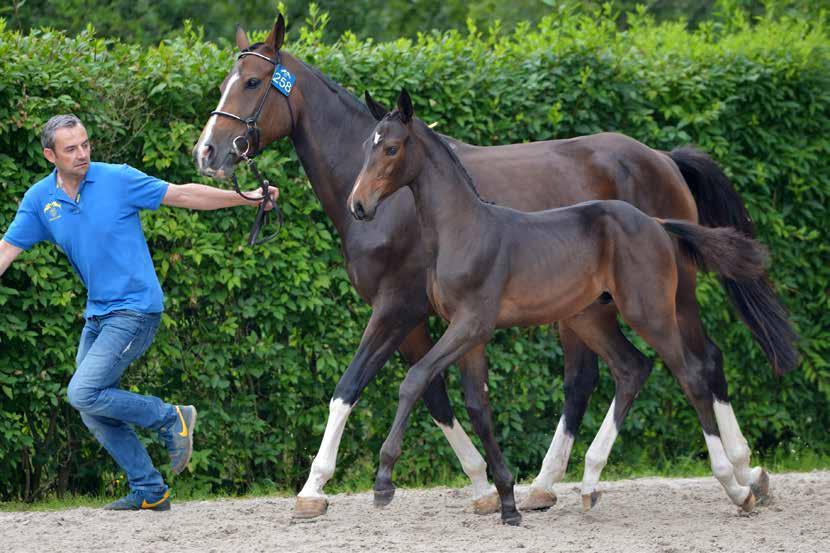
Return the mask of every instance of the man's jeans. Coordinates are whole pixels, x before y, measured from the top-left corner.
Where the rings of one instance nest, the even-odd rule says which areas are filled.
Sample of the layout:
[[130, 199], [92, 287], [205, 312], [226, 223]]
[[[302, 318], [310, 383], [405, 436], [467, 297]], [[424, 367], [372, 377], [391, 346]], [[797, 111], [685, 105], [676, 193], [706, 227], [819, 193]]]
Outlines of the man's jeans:
[[160, 473], [155, 469], [145, 449], [130, 425], [157, 430], [167, 425], [174, 424], [177, 416], [174, 407], [155, 397], [136, 394], [118, 388], [122, 374], [129, 364], [141, 356], [151, 343], [159, 326], [161, 315], [122, 310], [88, 319], [82, 333], [76, 361], [76, 371], [69, 384], [67, 396], [70, 404], [80, 412], [83, 421], [97, 439], [126, 473], [131, 490], [154, 494], [163, 493], [167, 488]]

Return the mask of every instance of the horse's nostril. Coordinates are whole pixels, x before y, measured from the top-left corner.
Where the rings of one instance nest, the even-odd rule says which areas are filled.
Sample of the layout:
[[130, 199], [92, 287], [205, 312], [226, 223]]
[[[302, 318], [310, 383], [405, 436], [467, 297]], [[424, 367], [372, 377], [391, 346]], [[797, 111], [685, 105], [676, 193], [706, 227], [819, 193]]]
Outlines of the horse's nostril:
[[208, 145], [203, 146], [202, 152], [202, 156], [205, 161], [210, 162], [214, 155], [215, 151], [212, 145], [208, 144]]
[[363, 219], [365, 216], [365, 211], [361, 202], [356, 202], [355, 207], [355, 214], [359, 219]]

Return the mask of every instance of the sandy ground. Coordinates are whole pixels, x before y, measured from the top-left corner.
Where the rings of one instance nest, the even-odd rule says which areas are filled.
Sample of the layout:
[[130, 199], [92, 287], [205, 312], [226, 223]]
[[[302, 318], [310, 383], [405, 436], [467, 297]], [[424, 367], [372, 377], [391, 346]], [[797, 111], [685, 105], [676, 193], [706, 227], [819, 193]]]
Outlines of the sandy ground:
[[[521, 527], [502, 526], [498, 515], [481, 516], [473, 514], [469, 505], [469, 490], [444, 488], [399, 490], [391, 506], [381, 510], [373, 508], [371, 493], [332, 496], [327, 516], [299, 523], [291, 519], [294, 498], [270, 498], [176, 503], [170, 512], [117, 513], [85, 508], [56, 512], [0, 512], [0, 551], [9, 552], [122, 551], [164, 553], [198, 552], [203, 553], [367, 551], [416, 553], [421, 552], [632, 552], [684, 553], [689, 552], [830, 552], [830, 470], [808, 473], [771, 475], [772, 502], [746, 516], [733, 507], [714, 478], [676, 479], [651, 478], [601, 483], [604, 494], [592, 512], [582, 514], [580, 496], [574, 483], [558, 485], [559, 504], [546, 512], [525, 513]], [[517, 487], [517, 498], [523, 497], [527, 487]]]

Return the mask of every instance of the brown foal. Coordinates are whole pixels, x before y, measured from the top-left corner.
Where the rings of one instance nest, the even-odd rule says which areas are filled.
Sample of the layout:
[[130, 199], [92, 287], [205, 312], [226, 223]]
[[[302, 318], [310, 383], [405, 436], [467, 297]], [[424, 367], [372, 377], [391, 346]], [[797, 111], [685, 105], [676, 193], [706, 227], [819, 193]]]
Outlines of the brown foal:
[[[450, 325], [432, 349], [410, 369], [401, 387], [396, 417], [382, 449], [375, 487], [376, 496], [395, 491], [390, 478], [410, 412], [432, 379], [437, 377], [452, 363], [467, 356], [480, 357], [495, 328], [536, 325], [566, 320], [577, 335], [606, 361], [616, 380], [616, 396], [602, 429], [613, 442], [618, 427], [651, 367], [615, 325], [600, 330], [580, 324], [578, 315], [602, 297], [610, 296], [623, 319], [654, 349], [685, 388], [685, 376], [701, 371], [702, 360], [684, 343], [675, 303], [678, 285], [678, 255], [687, 257], [700, 267], [736, 281], [752, 281], [763, 274], [767, 254], [760, 244], [729, 227], [711, 229], [682, 221], [651, 218], [630, 204], [616, 200], [584, 202], [571, 207], [528, 213], [487, 203], [481, 200], [473, 181], [446, 141], [413, 116], [411, 98], [402, 90], [397, 109], [383, 116], [365, 143], [364, 163], [347, 203], [357, 220], [372, 220], [381, 201], [405, 185], [412, 190], [425, 246], [429, 256], [427, 290], [432, 306]], [[481, 438], [501, 501], [502, 520], [510, 525], [521, 522], [513, 496], [513, 479], [495, 439], [487, 393], [487, 372], [463, 364], [462, 377], [466, 405], [476, 433]], [[740, 498], [750, 510], [754, 501], [751, 490]], [[596, 500], [593, 491], [582, 498], [588, 505]]]

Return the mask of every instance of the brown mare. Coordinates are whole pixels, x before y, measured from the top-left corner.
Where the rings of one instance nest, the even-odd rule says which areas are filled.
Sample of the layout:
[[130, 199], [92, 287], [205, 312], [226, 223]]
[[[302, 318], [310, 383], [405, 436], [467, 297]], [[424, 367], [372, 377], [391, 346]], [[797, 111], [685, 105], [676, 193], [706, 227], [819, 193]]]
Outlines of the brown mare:
[[[676, 303], [679, 255], [734, 281], [753, 281], [764, 274], [765, 249], [732, 227], [710, 229], [686, 221], [653, 219], [630, 204], [619, 200], [591, 201], [564, 208], [528, 213], [484, 202], [449, 144], [414, 116], [410, 96], [402, 90], [396, 110], [384, 116], [365, 143], [365, 161], [347, 204], [357, 220], [371, 221], [380, 203], [403, 186], [412, 190], [428, 260], [427, 290], [436, 312], [450, 324], [433, 348], [410, 369], [400, 388], [400, 398], [395, 420], [382, 448], [375, 491], [391, 489], [391, 469], [398, 458], [405, 425], [413, 407], [431, 380], [469, 352], [480, 359], [496, 328], [538, 325], [562, 320], [607, 363], [615, 379], [617, 391], [612, 406], [613, 419], [599, 433], [612, 433], [613, 422], [622, 418], [635, 397], [629, 390], [638, 390], [649, 371], [641, 353], [615, 328], [584, 327], [578, 315], [605, 294], [610, 295], [623, 320], [657, 351], [679, 382], [703, 370], [702, 361], [686, 343], [679, 329]], [[521, 519], [514, 502], [513, 481], [494, 436], [488, 397], [486, 370], [461, 370], [466, 405], [475, 430], [482, 441], [501, 500], [503, 522], [517, 525]], [[747, 511], [755, 504], [752, 492], [744, 495]], [[669, 233], [679, 238], [682, 252], [677, 254]], [[592, 501], [590, 493], [582, 501]]]
[[[349, 278], [358, 292], [374, 309], [354, 358], [334, 389], [326, 429], [306, 483], [298, 497], [295, 515], [303, 517], [324, 514], [327, 504], [322, 487], [334, 473], [337, 451], [349, 413], [365, 387], [397, 349], [411, 366], [433, 346], [425, 324], [432, 311], [426, 291], [427, 257], [410, 191], [395, 194], [371, 223], [356, 223], [346, 208], [346, 199], [362, 166], [362, 142], [376, 123], [369, 110], [349, 92], [297, 58], [281, 51], [285, 29], [281, 15], [264, 43], [250, 45], [243, 29], [237, 28], [236, 42], [239, 49], [273, 60], [281, 53], [281, 63], [297, 77], [290, 95], [271, 94], [264, 103], [257, 123], [260, 149], [281, 138], [290, 137], [314, 191], [339, 234]], [[696, 221], [712, 226], [733, 226], [752, 236], [755, 231], [741, 201], [718, 166], [703, 153], [687, 148], [666, 153], [655, 151], [630, 138], [616, 134], [600, 134], [581, 138], [492, 147], [478, 147], [447, 138], [487, 199], [524, 211], [554, 208], [594, 199], [621, 199], [651, 215]], [[745, 497], [751, 484], [759, 497], [766, 493], [765, 475], [759, 468], [749, 469], [749, 453], [729, 405], [720, 351], [703, 331], [695, 298], [695, 264], [679, 258], [677, 307], [683, 339], [703, 362], [698, 374], [688, 376], [684, 390], [697, 411], [711, 448], [721, 445], [719, 425], [727, 424], [716, 471], [723, 479], [736, 478]], [[598, 379], [597, 356], [572, 327], [616, 330], [616, 309], [613, 304], [594, 304], [579, 317], [558, 325], [564, 353], [565, 405], [551, 446], [524, 508], [543, 508], [555, 502], [552, 486], [564, 474], [573, 440]], [[786, 315], [764, 277], [750, 283], [722, 279], [726, 290], [778, 374], [794, 368], [796, 359]], [[442, 378], [432, 380], [423, 398], [431, 415], [447, 437], [473, 485], [475, 504], [480, 513], [497, 510], [497, 496], [487, 481], [484, 461], [454, 417]], [[222, 94], [216, 109], [246, 117], [256, 112], [275, 65], [253, 54], [239, 58], [220, 87]], [[229, 118], [211, 115], [193, 152], [199, 172], [220, 178], [230, 177], [239, 158], [230, 148], [234, 139], [247, 133], [244, 124]], [[486, 371], [486, 357], [470, 353], [460, 362], [465, 373]], [[626, 365], [636, 364], [638, 375], [647, 373], [648, 361], [639, 356]]]

